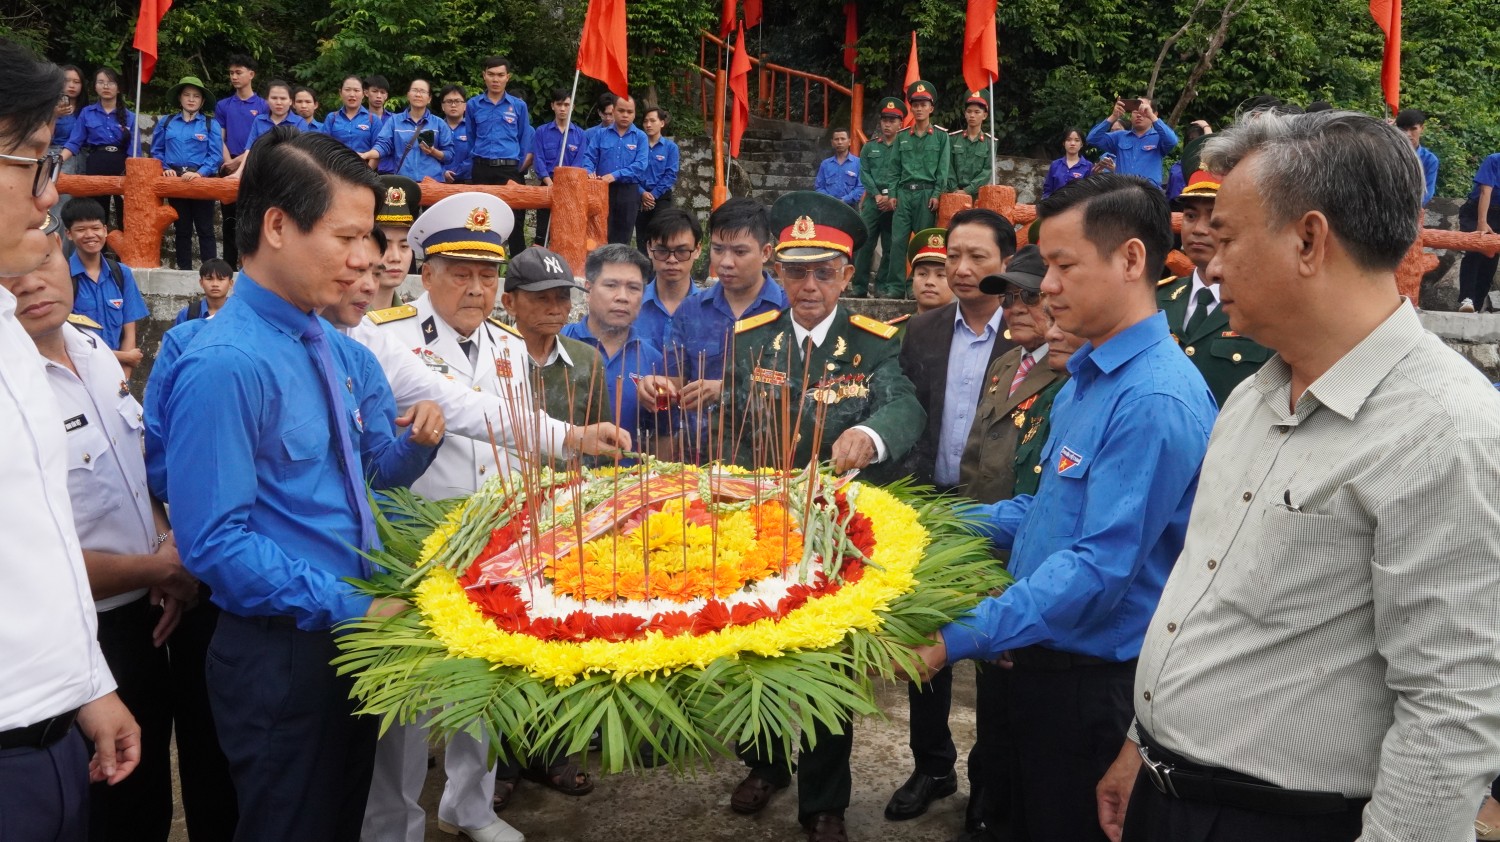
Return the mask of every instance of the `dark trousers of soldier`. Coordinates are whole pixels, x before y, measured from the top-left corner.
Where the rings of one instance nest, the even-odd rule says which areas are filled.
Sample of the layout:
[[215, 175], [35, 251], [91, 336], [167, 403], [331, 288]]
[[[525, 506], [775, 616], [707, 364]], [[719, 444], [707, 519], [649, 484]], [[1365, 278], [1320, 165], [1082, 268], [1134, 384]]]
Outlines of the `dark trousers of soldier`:
[[613, 243], [629, 244], [636, 229], [636, 222], [640, 209], [640, 188], [638, 184], [615, 181], [609, 184], [609, 212], [607, 242]]
[[[525, 183], [518, 170], [518, 163], [503, 165], [492, 165], [481, 159], [475, 158], [472, 167], [472, 184], [501, 185], [511, 183]], [[524, 210], [514, 209], [515, 218], [514, 227], [506, 245], [508, 255], [513, 256], [526, 247], [526, 241], [524, 231], [526, 214]]]
[[161, 612], [144, 596], [135, 601], [98, 614], [98, 641], [117, 683], [119, 696], [141, 728], [141, 761], [133, 773], [118, 784], [95, 783], [90, 787], [89, 822], [90, 840], [138, 840], [142, 842], [164, 842], [169, 833], [173, 813], [170, 752], [172, 729], [169, 662], [167, 649], [153, 646], [152, 633]]
[[[1010, 842], [1103, 842], [1106, 838], [1098, 823], [1095, 786], [1119, 753], [1133, 714], [1131, 695], [1136, 662], [1077, 664], [1073, 655], [1030, 647], [1014, 651], [1015, 668], [994, 670], [1003, 720], [998, 725], [1007, 735], [998, 748], [999, 775], [990, 777], [996, 786], [1010, 791], [1004, 817], [991, 826], [992, 835]], [[1044, 658], [1027, 658], [1040, 653]]]
[[875, 274], [875, 283], [884, 276], [891, 254], [891, 230], [893, 214], [878, 210], [873, 198], [867, 193], [860, 203], [859, 212], [867, 231], [867, 241], [856, 254], [855, 272], [850, 289], [851, 295], [862, 296], [867, 294], [872, 282], [870, 272], [877, 240], [881, 250], [880, 262]]
[[876, 295], [887, 298], [905, 298], [908, 291], [905, 258], [907, 247], [914, 233], [934, 225], [936, 214], [928, 206], [932, 185], [928, 183], [914, 182], [899, 185], [896, 191], [897, 205], [892, 218], [891, 244], [893, 251], [892, 258], [886, 262], [884, 275], [877, 275]]
[[[815, 726], [812, 736], [814, 747], [808, 748], [808, 734], [803, 735], [801, 748], [795, 764], [798, 789], [799, 822], [805, 823], [817, 813], [831, 813], [842, 817], [850, 801], [852, 782], [850, 759], [852, 747], [852, 722], [844, 722], [842, 734], [833, 734], [819, 721]], [[740, 757], [755, 775], [778, 786], [785, 786], [791, 782], [793, 764], [782, 743], [778, 742], [770, 746], [741, 744], [737, 749]]]
[[[1487, 305], [1487, 298], [1492, 286], [1497, 267], [1500, 263], [1500, 255], [1490, 257], [1478, 252], [1465, 252], [1460, 265], [1459, 280], [1459, 299], [1470, 299], [1477, 311], [1490, 309]], [[1460, 230], [1466, 232], [1476, 231], [1478, 227], [1477, 202], [1469, 201], [1461, 207], [1459, 215]], [[1500, 231], [1500, 195], [1493, 196], [1488, 215], [1488, 222], [1492, 230]]]
[[200, 258], [204, 261], [215, 259], [218, 255], [214, 227], [214, 213], [215, 203], [211, 200], [168, 199], [168, 203], [179, 215], [174, 225], [176, 268], [180, 270], [192, 269], [193, 256], [193, 234], [197, 235]]
[[673, 191], [669, 189], [660, 196], [656, 197], [655, 206], [650, 210], [641, 209], [638, 214], [635, 227], [636, 245], [639, 251], [643, 254], [647, 253], [646, 241], [647, 243], [646, 233], [652, 220], [659, 210], [672, 206], [673, 198]]
[[355, 715], [351, 676], [339, 676], [330, 663], [339, 653], [332, 632], [299, 630], [290, 616], [244, 617], [222, 611], [207, 656], [207, 678], [214, 719], [233, 777], [240, 813], [235, 842], [357, 842], [372, 778], [378, 718]]

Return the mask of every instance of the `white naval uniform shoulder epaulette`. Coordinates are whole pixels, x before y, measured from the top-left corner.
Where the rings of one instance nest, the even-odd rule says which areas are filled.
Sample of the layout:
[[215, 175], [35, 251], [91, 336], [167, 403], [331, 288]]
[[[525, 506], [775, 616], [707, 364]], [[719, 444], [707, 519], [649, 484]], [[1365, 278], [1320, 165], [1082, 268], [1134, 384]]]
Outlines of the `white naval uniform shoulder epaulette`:
[[501, 320], [496, 317], [492, 316], [487, 319], [487, 321], [517, 338], [523, 338], [519, 330], [512, 325]]

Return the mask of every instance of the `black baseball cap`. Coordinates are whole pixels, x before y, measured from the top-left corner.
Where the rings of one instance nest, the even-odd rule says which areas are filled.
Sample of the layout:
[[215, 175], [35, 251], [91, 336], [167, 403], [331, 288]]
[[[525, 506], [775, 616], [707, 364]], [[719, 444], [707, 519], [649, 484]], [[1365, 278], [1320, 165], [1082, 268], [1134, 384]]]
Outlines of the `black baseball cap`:
[[980, 291], [985, 294], [996, 295], [1004, 293], [1007, 287], [1012, 285], [1031, 292], [1039, 292], [1046, 272], [1046, 266], [1036, 245], [1029, 244], [1019, 249], [1013, 257], [1006, 271], [996, 275], [990, 275], [981, 280], [979, 284]]
[[518, 291], [539, 292], [556, 288], [584, 289], [575, 279], [566, 261], [558, 254], [539, 246], [532, 246], [520, 252], [510, 260], [504, 284], [504, 291]]

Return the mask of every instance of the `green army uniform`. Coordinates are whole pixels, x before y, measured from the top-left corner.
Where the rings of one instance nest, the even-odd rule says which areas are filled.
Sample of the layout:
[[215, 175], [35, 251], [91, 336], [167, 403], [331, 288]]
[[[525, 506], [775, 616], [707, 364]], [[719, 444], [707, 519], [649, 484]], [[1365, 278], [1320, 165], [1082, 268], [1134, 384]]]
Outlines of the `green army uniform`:
[[[981, 130], [977, 139], [970, 140], [962, 129], [950, 134], [950, 143], [952, 150], [952, 173], [956, 190], [964, 191], [977, 201], [979, 188], [989, 184], [992, 176], [991, 143], [992, 136]], [[988, 113], [989, 108], [988, 91], [968, 92], [964, 108], [971, 104], [982, 105]]]
[[[919, 135], [914, 127], [905, 129], [896, 137], [887, 165], [897, 203], [892, 220], [892, 241], [897, 251], [904, 250], [914, 232], [934, 226], [937, 212], [928, 203], [952, 187], [952, 155], [949, 135], [930, 125], [928, 131]], [[899, 260], [889, 262], [882, 282], [877, 284], [877, 294], [883, 297], [904, 297], [907, 291], [906, 267]], [[933, 87], [928, 82], [916, 81], [908, 89], [908, 99], [932, 98]]]
[[1040, 461], [1042, 453], [1050, 433], [1050, 412], [1055, 398], [1067, 381], [1065, 376], [1049, 385], [1031, 401], [1023, 403], [1015, 412], [1015, 422], [1021, 437], [1016, 449], [1014, 471], [1015, 481], [1012, 496], [1035, 495], [1038, 490], [1042, 472]]
[[1272, 355], [1273, 351], [1230, 329], [1227, 316], [1222, 307], [1217, 307], [1191, 331], [1186, 331], [1187, 309], [1191, 297], [1192, 279], [1191, 275], [1160, 281], [1157, 292], [1158, 306], [1165, 314], [1173, 336], [1203, 376], [1220, 407], [1237, 385], [1255, 373]]
[[994, 360], [986, 371], [984, 385], [961, 459], [957, 492], [983, 503], [991, 503], [1015, 496], [1022, 481], [1018, 468], [1021, 463], [1023, 442], [1033, 460], [1039, 457], [1047, 432], [1037, 427], [1037, 419], [1045, 423], [1048, 409], [1041, 407], [1044, 393], [1051, 392], [1045, 399], [1047, 408], [1069, 375], [1052, 371], [1043, 360], [1034, 363], [1013, 394], [1009, 390], [1023, 358], [1028, 352], [1017, 346]]
[[[826, 317], [828, 328], [820, 343], [798, 347], [792, 311], [771, 311], [740, 320], [735, 326], [733, 361], [725, 383], [726, 444], [731, 441], [736, 465], [800, 468], [813, 459], [830, 460], [834, 442], [852, 427], [863, 426], [881, 438], [886, 458], [865, 468], [860, 478], [879, 482], [881, 472], [897, 467], [925, 425], [925, 414], [900, 366], [897, 328], [860, 315], [852, 315], [839, 303]], [[771, 230], [777, 233], [776, 260], [784, 266], [845, 262], [863, 243], [867, 233], [857, 213], [837, 199], [810, 190], [784, 194], [770, 209]], [[839, 734], [820, 721], [807, 732], [796, 765], [799, 821], [806, 827], [829, 819], [841, 825], [851, 794], [852, 721], [842, 722]], [[761, 783], [777, 789], [790, 784], [793, 766], [786, 746], [778, 742], [771, 745], [740, 744], [738, 752], [749, 768], [731, 804]], [[790, 464], [785, 463], [785, 444], [793, 451]]]
[[539, 383], [533, 382], [538, 390], [538, 401], [547, 415], [578, 426], [586, 426], [606, 421], [612, 421], [603, 362], [597, 350], [584, 342], [558, 335], [556, 353], [545, 365], [536, 366], [539, 376]]
[[[874, 201], [877, 195], [892, 195], [895, 189], [887, 166], [893, 145], [876, 138], [863, 145], [860, 150], [861, 180], [865, 192], [860, 202], [859, 213], [867, 232], [865, 243], [856, 253], [854, 277], [850, 286], [850, 294], [863, 297], [867, 294], [872, 284], [877, 286], [887, 270], [891, 255], [891, 236], [893, 212], [880, 210]], [[892, 113], [904, 117], [906, 113], [905, 104], [898, 98], [888, 97], [880, 102], [880, 114]], [[872, 280], [870, 272], [877, 240], [881, 249], [881, 258]]]

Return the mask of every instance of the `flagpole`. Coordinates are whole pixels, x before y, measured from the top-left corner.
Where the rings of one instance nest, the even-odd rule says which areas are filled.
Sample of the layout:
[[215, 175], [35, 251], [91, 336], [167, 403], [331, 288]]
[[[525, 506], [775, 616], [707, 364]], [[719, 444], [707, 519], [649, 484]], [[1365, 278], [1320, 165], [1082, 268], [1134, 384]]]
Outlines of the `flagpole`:
[[[554, 166], [554, 173], [556, 168], [562, 166], [567, 151], [567, 139], [572, 123], [570, 111], [568, 120], [563, 129], [560, 146], [558, 163]], [[581, 70], [575, 67], [575, 74], [570, 95], [570, 101], [576, 110], [576, 93], [581, 74]], [[549, 223], [543, 243], [544, 249], [549, 246], [552, 227]]]
[[[139, 136], [140, 127], [139, 122], [139, 113], [142, 91], [143, 59], [143, 52], [137, 50], [137, 56], [138, 60], [136, 84], [136, 94], [135, 98], [136, 118], [133, 122], [133, 137], [132, 141], [133, 157], [140, 157]], [[123, 104], [119, 107], [124, 108]]]
[[995, 102], [993, 91], [994, 78], [990, 78], [988, 87], [990, 103], [989, 113], [990, 127], [991, 186], [998, 184], [996, 149], [995, 122], [994, 108]]

